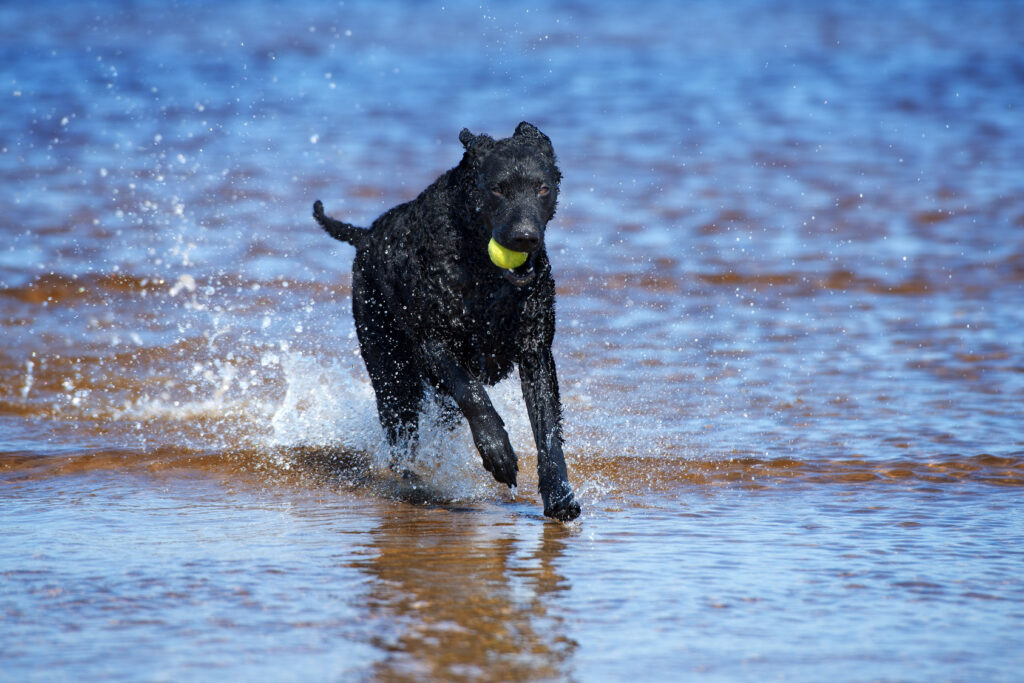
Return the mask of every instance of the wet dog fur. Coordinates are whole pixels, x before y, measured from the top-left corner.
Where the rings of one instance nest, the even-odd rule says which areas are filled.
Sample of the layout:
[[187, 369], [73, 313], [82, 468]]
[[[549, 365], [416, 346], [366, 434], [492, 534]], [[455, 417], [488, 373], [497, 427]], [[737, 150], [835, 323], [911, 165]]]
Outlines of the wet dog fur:
[[[361, 352], [375, 392], [379, 417], [390, 444], [415, 443], [421, 404], [429, 386], [445, 401], [450, 416], [466, 418], [485, 468], [501, 483], [516, 486], [519, 465], [502, 421], [483, 387], [504, 379], [517, 367], [538, 454], [539, 487], [546, 515], [564, 522], [576, 518], [581, 510], [569, 483], [562, 445], [562, 409], [551, 346], [555, 330], [555, 287], [544, 243], [546, 227], [555, 213], [561, 176], [550, 139], [530, 123], [521, 122], [511, 137], [497, 140], [463, 130], [458, 137], [465, 150], [462, 160], [413, 200], [394, 207], [376, 219], [368, 230], [326, 216], [319, 200], [314, 204], [313, 217], [330, 235], [357, 247], [353, 267], [353, 310]], [[529, 254], [524, 264], [512, 270], [500, 268], [489, 260], [488, 243], [492, 238], [504, 247]]]

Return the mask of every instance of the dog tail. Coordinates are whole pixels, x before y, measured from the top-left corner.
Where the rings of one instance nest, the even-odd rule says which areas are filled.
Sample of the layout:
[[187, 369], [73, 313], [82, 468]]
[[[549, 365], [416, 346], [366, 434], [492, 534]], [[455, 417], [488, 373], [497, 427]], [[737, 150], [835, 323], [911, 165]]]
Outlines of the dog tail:
[[339, 221], [324, 214], [323, 206], [320, 200], [316, 200], [313, 206], [313, 216], [318, 223], [328, 234], [336, 239], [350, 244], [358, 248], [369, 234], [369, 230]]

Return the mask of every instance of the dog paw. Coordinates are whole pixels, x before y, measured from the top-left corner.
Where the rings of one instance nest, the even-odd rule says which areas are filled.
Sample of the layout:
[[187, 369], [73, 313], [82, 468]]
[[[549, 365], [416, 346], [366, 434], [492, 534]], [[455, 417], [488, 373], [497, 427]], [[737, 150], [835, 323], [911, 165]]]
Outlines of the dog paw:
[[511, 488], [517, 486], [517, 482], [518, 464], [515, 455], [511, 451], [508, 453], [498, 453], [488, 456], [484, 454], [483, 459], [484, 468], [491, 472], [496, 481], [506, 485]]
[[581, 507], [575, 498], [573, 491], [566, 485], [558, 497], [552, 498], [548, 496], [543, 496], [544, 500], [544, 515], [563, 522], [568, 522], [577, 518], [581, 513]]
[[497, 482], [507, 485], [511, 488], [517, 485], [518, 462], [500, 418], [495, 412], [492, 416], [484, 416], [469, 420], [474, 443], [482, 459], [484, 468], [492, 474]]
[[476, 445], [482, 459], [484, 468], [491, 473], [497, 482], [505, 484], [511, 488], [517, 485], [518, 462], [515, 453], [502, 429], [502, 438], [488, 438], [476, 440]]

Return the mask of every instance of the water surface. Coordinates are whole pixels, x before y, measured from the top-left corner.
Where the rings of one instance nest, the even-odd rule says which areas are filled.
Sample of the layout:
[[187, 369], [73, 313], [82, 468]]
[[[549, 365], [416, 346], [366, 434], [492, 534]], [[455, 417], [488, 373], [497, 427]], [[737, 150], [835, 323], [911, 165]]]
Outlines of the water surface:
[[[40, 2], [0, 7], [0, 327], [0, 680], [614, 680], [700, 678], [723, 680], [1013, 680], [1024, 663], [1024, 360], [1024, 138], [1018, 125], [1024, 98], [1024, 9], [1010, 2], [770, 3], [504, 3], [500, 7], [406, 3], [117, 4]], [[531, 433], [514, 378], [491, 391], [522, 461], [520, 488], [508, 492], [480, 468], [468, 431], [427, 427], [419, 466], [428, 490], [413, 493], [387, 475], [371, 389], [357, 351], [349, 301], [352, 248], [327, 239], [309, 217], [313, 199], [358, 225], [414, 195], [460, 158], [459, 129], [508, 136], [520, 120], [533, 121], [553, 139], [565, 178], [548, 244], [559, 293], [556, 351], [565, 409], [567, 459], [585, 514], [568, 526], [541, 517]]]

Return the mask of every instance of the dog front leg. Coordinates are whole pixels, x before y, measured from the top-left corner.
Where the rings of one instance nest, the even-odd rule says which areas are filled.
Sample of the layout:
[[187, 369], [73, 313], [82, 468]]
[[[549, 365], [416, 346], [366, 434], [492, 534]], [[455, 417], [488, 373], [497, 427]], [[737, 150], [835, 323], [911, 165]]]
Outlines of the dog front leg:
[[523, 354], [519, 368], [524, 398], [537, 446], [539, 487], [542, 497], [545, 515], [563, 521], [569, 521], [579, 516], [581, 508], [568, 481], [567, 469], [562, 448], [561, 409], [556, 370], [550, 348], [543, 348]]
[[512, 448], [502, 420], [494, 408], [482, 384], [451, 359], [441, 346], [435, 342], [426, 344], [422, 352], [430, 370], [444, 391], [452, 397], [467, 420], [476, 446], [481, 456], [485, 469], [492, 473], [496, 480], [511, 487], [516, 486], [518, 469], [517, 458]]

